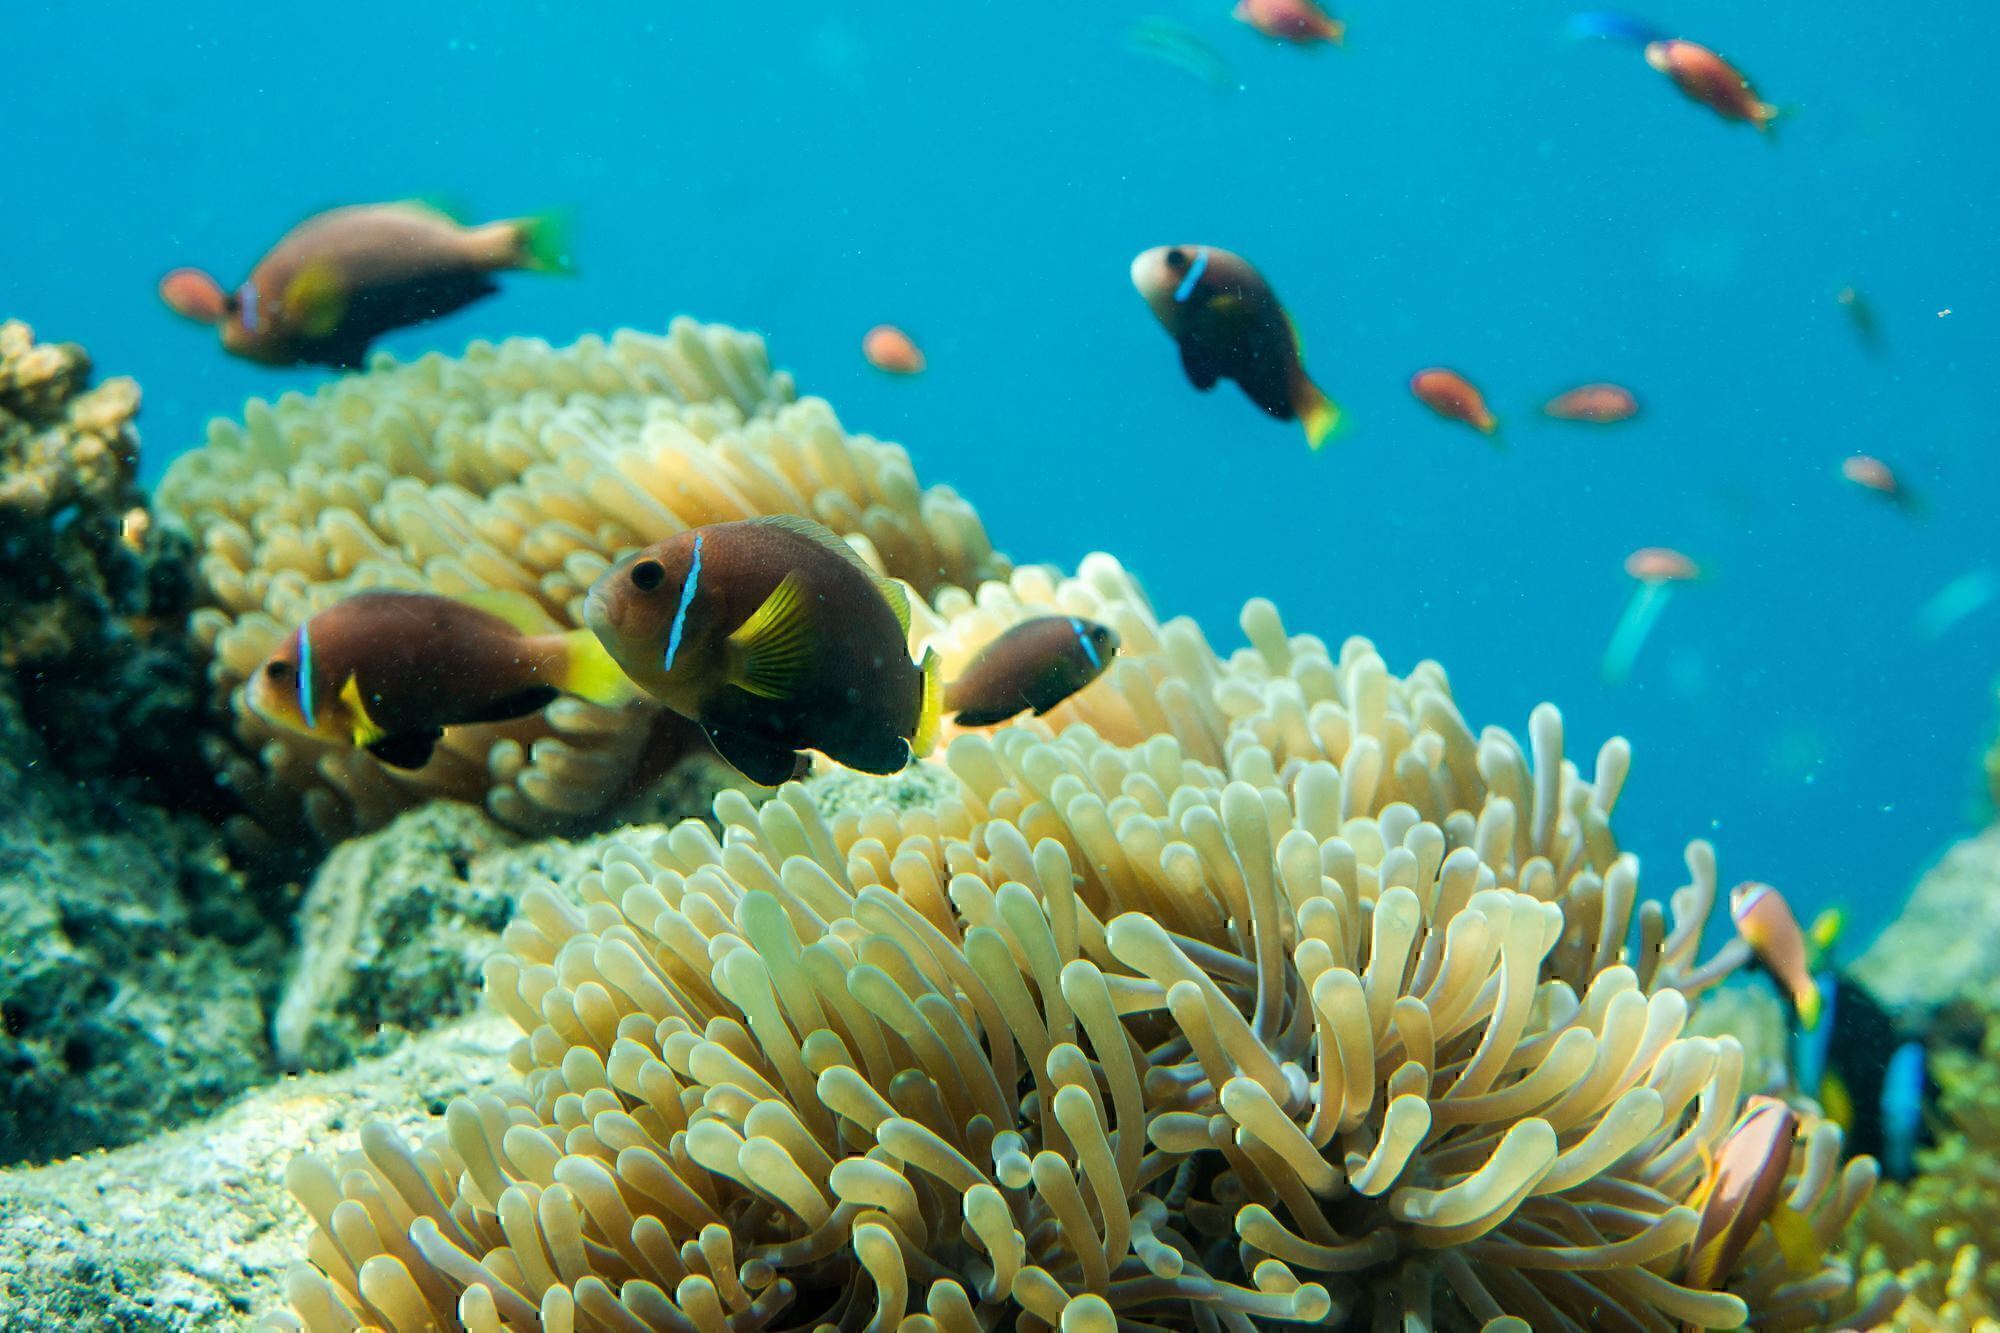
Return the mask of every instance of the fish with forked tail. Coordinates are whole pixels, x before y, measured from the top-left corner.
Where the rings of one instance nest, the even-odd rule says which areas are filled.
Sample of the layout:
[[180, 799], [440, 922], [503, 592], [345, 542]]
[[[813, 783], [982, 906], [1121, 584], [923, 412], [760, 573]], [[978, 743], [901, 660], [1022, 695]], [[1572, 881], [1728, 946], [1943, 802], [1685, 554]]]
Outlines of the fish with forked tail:
[[421, 769], [448, 726], [515, 720], [536, 713], [564, 692], [612, 706], [638, 698], [638, 692], [587, 629], [565, 630], [526, 594], [480, 593], [460, 599], [399, 590], [357, 593], [308, 619], [267, 658], [247, 683], [247, 702], [253, 712], [274, 726], [337, 744], [361, 748], [392, 768]]
[[909, 606], [903, 586], [873, 573], [838, 536], [808, 519], [779, 515], [691, 529], [627, 557], [598, 579], [586, 600], [586, 620], [615, 661], [656, 700], [702, 726], [719, 755], [755, 783], [775, 786], [802, 772], [805, 750], [818, 750], [841, 764], [871, 773], [895, 773], [935, 744], [941, 701], [936, 653], [913, 663], [907, 649]]
[[1261, 275], [1242, 257], [1209, 245], [1160, 246], [1140, 254], [1131, 265], [1131, 280], [1157, 319], [1178, 344], [1186, 377], [1198, 390], [1211, 390], [1220, 378], [1233, 379], [1259, 408], [1279, 420], [1300, 420], [1310, 446], [1318, 450], [1341, 423], [1341, 410], [1312, 382], [1303, 365], [1298, 336], [1288, 316]]
[[494, 273], [510, 270], [560, 272], [569, 270], [565, 236], [554, 218], [532, 217], [466, 226], [427, 204], [403, 202], [336, 208], [305, 220], [285, 235], [257, 264], [235, 292], [225, 292], [213, 277], [198, 269], [178, 268], [160, 281], [160, 297], [172, 309], [190, 320], [219, 327], [226, 351], [268, 365], [318, 364], [343, 369], [360, 368], [372, 343], [387, 332], [448, 315], [498, 291]]

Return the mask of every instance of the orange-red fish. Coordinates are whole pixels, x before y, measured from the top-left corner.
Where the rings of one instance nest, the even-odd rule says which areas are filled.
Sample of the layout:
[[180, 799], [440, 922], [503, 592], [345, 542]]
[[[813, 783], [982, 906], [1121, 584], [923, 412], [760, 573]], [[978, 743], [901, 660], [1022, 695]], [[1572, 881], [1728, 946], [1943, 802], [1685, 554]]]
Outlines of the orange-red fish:
[[1440, 367], [1421, 370], [1411, 377], [1410, 386], [1412, 394], [1441, 417], [1466, 424], [1491, 437], [1497, 429], [1499, 423], [1487, 406], [1479, 389], [1457, 371]]
[[511, 720], [538, 712], [563, 691], [608, 704], [638, 698], [638, 693], [588, 630], [564, 630], [531, 597], [493, 592], [460, 599], [403, 591], [360, 592], [313, 616], [285, 639], [252, 676], [245, 691], [250, 709], [272, 725], [336, 744], [365, 749], [386, 765], [411, 769], [424, 767], [446, 727]]
[[1799, 1124], [1797, 1115], [1775, 1098], [1760, 1095], [1749, 1098], [1743, 1114], [1716, 1154], [1708, 1178], [1693, 1200], [1700, 1216], [1681, 1284], [1697, 1290], [1717, 1290], [1727, 1280], [1761, 1226], [1769, 1221], [1789, 1265], [1796, 1271], [1808, 1270], [1817, 1257], [1810, 1224], [1781, 1198]]
[[1663, 547], [1646, 547], [1634, 551], [1626, 558], [1624, 569], [1629, 576], [1644, 583], [1666, 583], [1691, 581], [1699, 577], [1699, 568], [1692, 560], [1677, 550]]
[[927, 367], [924, 354], [904, 331], [892, 325], [883, 324], [872, 327], [864, 336], [862, 347], [864, 357], [875, 368], [894, 375], [916, 375]]
[[1818, 1025], [1823, 1000], [1812, 972], [1810, 956], [1805, 936], [1785, 897], [1771, 885], [1753, 881], [1740, 884], [1731, 891], [1731, 917], [1741, 938], [1748, 944], [1760, 963], [1790, 995], [1803, 1027], [1810, 1030]]
[[946, 689], [943, 708], [961, 726], [995, 725], [1031, 708], [1039, 717], [1096, 680], [1108, 668], [1120, 642], [1111, 627], [1078, 617], [1044, 615], [1015, 624], [985, 647]]
[[1761, 100], [1744, 75], [1712, 50], [1683, 38], [1667, 38], [1650, 42], [1645, 48], [1645, 59], [1652, 68], [1668, 76], [1687, 97], [1706, 106], [1725, 119], [1748, 123], [1763, 133], [1779, 116], [1779, 108]]
[[337, 208], [305, 220], [280, 240], [233, 293], [225, 293], [213, 278], [197, 269], [177, 269], [160, 282], [160, 297], [178, 314], [220, 328], [224, 349], [246, 359], [270, 365], [315, 364], [347, 369], [361, 366], [372, 343], [384, 333], [451, 314], [499, 290], [492, 275], [503, 270], [566, 271], [569, 263], [561, 230], [550, 217], [530, 217], [467, 227], [427, 204], [405, 202]]
[[1301, 45], [1320, 43], [1340, 44], [1344, 38], [1344, 24], [1330, 15], [1313, 0], [1239, 0], [1232, 14], [1235, 18], [1271, 38]]
[[1879, 459], [1865, 454], [1858, 454], [1845, 459], [1840, 467], [1843, 478], [1855, 485], [1876, 493], [1908, 512], [1915, 509], [1915, 497], [1904, 485], [1897, 474], [1885, 463]]
[[1637, 415], [1639, 406], [1634, 395], [1622, 386], [1608, 383], [1591, 383], [1574, 388], [1559, 395], [1544, 406], [1545, 414], [1555, 419], [1600, 424], [1609, 424], [1627, 420]]
[[810, 748], [863, 772], [892, 773], [933, 748], [942, 702], [935, 651], [914, 663], [908, 650], [909, 604], [902, 586], [873, 573], [838, 535], [804, 518], [779, 516], [715, 524], [688, 530], [626, 558], [598, 579], [587, 597], [585, 619], [623, 670], [655, 699], [701, 726], [721, 757], [757, 784], [778, 785], [800, 772]]
[[1234, 379], [1257, 407], [1279, 420], [1300, 420], [1311, 448], [1319, 449], [1340, 424], [1341, 410], [1309, 377], [1303, 364], [1296, 329], [1265, 279], [1242, 257], [1209, 245], [1160, 246], [1137, 255], [1131, 266], [1131, 280], [1155, 316], [1178, 345], [1185, 375], [1198, 390], [1211, 390], [1220, 378]]

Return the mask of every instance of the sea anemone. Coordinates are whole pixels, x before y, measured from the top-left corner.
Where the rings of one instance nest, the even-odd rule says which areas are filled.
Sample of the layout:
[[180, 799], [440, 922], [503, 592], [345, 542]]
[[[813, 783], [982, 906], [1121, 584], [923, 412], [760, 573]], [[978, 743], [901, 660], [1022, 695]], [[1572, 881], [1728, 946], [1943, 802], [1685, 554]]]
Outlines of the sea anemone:
[[681, 318], [663, 338], [626, 331], [559, 350], [532, 338], [472, 346], [460, 360], [431, 354], [404, 366], [378, 355], [368, 373], [340, 378], [314, 394], [249, 403], [242, 423], [212, 422], [207, 445], [176, 459], [159, 488], [158, 503], [196, 533], [210, 600], [191, 617], [218, 698], [233, 710], [233, 732], [211, 741], [211, 761], [250, 813], [234, 830], [250, 846], [279, 847], [305, 833], [329, 843], [440, 795], [481, 803], [502, 822], [531, 834], [573, 829], [599, 815], [686, 745], [689, 733], [642, 704], [645, 720], [568, 698], [519, 723], [453, 729], [430, 764], [415, 773], [388, 770], [365, 754], [272, 729], [245, 707], [241, 684], [287, 631], [313, 613], [363, 587], [411, 587], [449, 594], [496, 588], [528, 593], [565, 624], [578, 624], [583, 592], [619, 553], [700, 524], [771, 513], [808, 514], [848, 537], [874, 565], [928, 593], [947, 582], [968, 585], [1007, 570], [969, 506], [947, 488], [920, 489], [902, 448], [845, 432], [823, 400], [795, 399], [790, 376], [772, 370], [760, 338]]
[[[1114, 561], [1094, 556], [1078, 581], [1036, 575], [938, 599], [937, 638], [980, 639], [1036, 600], [1108, 608], [1134, 657], [1072, 704], [1106, 723], [1053, 717], [950, 741], [942, 774], [787, 786], [760, 808], [735, 791], [716, 799], [716, 819], [618, 843], [573, 886], [529, 885], [485, 975], [489, 999], [519, 1026], [516, 1091], [455, 1102], [416, 1146], [376, 1125], [338, 1162], [299, 1158], [287, 1179], [317, 1225], [274, 1328], [734, 1330], [815, 1325], [890, 1330], [1181, 1328], [1242, 1333], [1269, 1320], [1439, 1329], [1809, 1327], [1881, 1314], [1855, 1313], [1848, 1270], [1832, 1260], [1795, 1275], [1762, 1232], [1715, 1291], [1678, 1282], [1697, 1223], [1696, 1195], [1741, 1106], [1742, 1049], [1731, 1039], [1686, 1036], [1688, 1012], [1718, 973], [1695, 956], [1717, 892], [1712, 851], [1695, 842], [1670, 910], [1638, 898], [1638, 866], [1609, 830], [1630, 750], [1608, 742], [1587, 779], [1565, 759], [1560, 715], [1535, 709], [1526, 753], [1506, 732], [1468, 730], [1435, 663], [1395, 678], [1369, 643], [1289, 636], [1268, 602], [1245, 609], [1250, 647], [1219, 661], [1189, 621], [1158, 625]], [[1840, 1163], [1840, 1130], [1822, 1121], [1805, 1134], [1785, 1192], [1825, 1246], [1844, 1230], [1875, 1184], [1873, 1162]]]

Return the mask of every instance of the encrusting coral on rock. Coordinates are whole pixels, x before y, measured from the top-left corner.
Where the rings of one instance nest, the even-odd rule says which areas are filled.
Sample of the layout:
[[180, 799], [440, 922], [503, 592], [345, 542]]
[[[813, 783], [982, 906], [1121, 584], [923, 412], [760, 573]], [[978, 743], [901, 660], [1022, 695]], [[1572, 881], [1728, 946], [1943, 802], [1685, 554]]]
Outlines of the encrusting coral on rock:
[[2000, 1221], [1996, 1221], [1994, 1200], [2000, 1197], [2000, 996], [1982, 1002], [1983, 1031], [1970, 1051], [1947, 1043], [1931, 1050], [1931, 1071], [1940, 1089], [1936, 1114], [1943, 1127], [1938, 1146], [1917, 1152], [1918, 1175], [1908, 1184], [1885, 1183], [1856, 1226], [1864, 1287], [1893, 1280], [1910, 1293], [1896, 1325], [1910, 1330], [2000, 1333]]
[[213, 422], [208, 444], [175, 460], [159, 490], [159, 503], [195, 531], [210, 601], [193, 614], [194, 634], [212, 655], [212, 688], [234, 711], [234, 732], [209, 746], [213, 762], [251, 814], [235, 830], [250, 843], [280, 847], [307, 829], [325, 843], [383, 824], [398, 811], [440, 796], [482, 804], [506, 825], [531, 834], [573, 829], [610, 809], [701, 740], [650, 704], [616, 711], [565, 697], [525, 721], [452, 729], [432, 762], [418, 772], [391, 771], [366, 754], [272, 729], [243, 706], [241, 683], [284, 634], [314, 612], [363, 587], [406, 587], [450, 594], [502, 588], [531, 595], [564, 624], [579, 625], [582, 595], [615, 555], [699, 524], [779, 512], [810, 515], [851, 540], [873, 564], [924, 592], [1006, 573], [971, 508], [948, 488], [921, 489], [901, 447], [845, 433], [824, 401], [795, 398], [790, 376], [772, 370], [760, 338], [681, 318], [663, 338], [628, 331], [557, 350], [531, 338], [473, 345], [460, 360], [430, 355], [404, 366], [378, 355], [367, 374], [342, 378], [314, 394], [248, 404], [243, 423]]
[[[1276, 1321], [1416, 1329], [1819, 1328], [1880, 1320], [1896, 1292], [1857, 1312], [1848, 1269], [1831, 1259], [1795, 1275], [1763, 1227], [1716, 1291], [1681, 1284], [1708, 1166], [1742, 1110], [1742, 1050], [1731, 1038], [1687, 1035], [1688, 1013], [1718, 974], [1695, 956], [1717, 894], [1712, 852], [1696, 842], [1670, 909], [1638, 897], [1637, 865], [1609, 829], [1630, 756], [1613, 740], [1587, 777], [1565, 758], [1560, 715], [1537, 708], [1526, 753], [1507, 732], [1467, 728], [1435, 663], [1395, 678], [1368, 643], [1288, 635], [1268, 602], [1245, 609], [1250, 647], [1219, 661], [1190, 621], [1159, 625], [1117, 563], [1098, 555], [1071, 581], [1028, 570], [972, 593], [940, 592], [918, 636], [966, 653], [1028, 607], [1055, 605], [1114, 624], [1127, 648], [1113, 673], [1044, 720], [954, 739], [925, 781], [840, 778], [787, 787], [760, 808], [736, 792], [716, 799], [721, 835], [700, 821], [614, 843], [575, 884], [530, 886], [486, 971], [487, 995], [523, 1032], [511, 1058], [520, 1085], [452, 1102], [418, 1143], [376, 1124], [339, 1160], [299, 1157], [287, 1181], [317, 1225], [275, 1328], [733, 1330], [820, 1325], [908, 1333], [1142, 1327], [1246, 1331]], [[1871, 1160], [1842, 1163], [1839, 1129], [1808, 1124], [1783, 1189], [1823, 1249], [1845, 1230], [1876, 1182]]]
[[151, 522], [137, 483], [139, 389], [130, 378], [117, 377], [90, 388], [91, 361], [77, 345], [38, 343], [27, 324], [0, 322], [0, 660], [30, 721], [47, 739], [50, 758], [72, 777], [136, 779], [154, 799], [199, 803], [204, 787], [195, 740], [202, 717], [200, 672], [183, 623], [193, 599], [193, 563], [185, 535]]

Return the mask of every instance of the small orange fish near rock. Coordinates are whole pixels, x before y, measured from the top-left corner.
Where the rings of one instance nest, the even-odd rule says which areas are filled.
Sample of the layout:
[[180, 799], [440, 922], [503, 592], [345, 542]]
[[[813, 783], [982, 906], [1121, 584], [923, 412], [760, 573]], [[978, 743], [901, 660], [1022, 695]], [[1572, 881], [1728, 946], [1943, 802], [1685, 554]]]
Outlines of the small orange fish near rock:
[[1639, 406], [1635, 396], [1622, 386], [1606, 383], [1591, 383], [1568, 390], [1545, 404], [1544, 413], [1554, 419], [1596, 424], [1611, 424], [1631, 419], [1638, 414]]
[[1818, 1025], [1823, 1001], [1814, 976], [1806, 938], [1789, 904], [1780, 891], [1762, 882], [1746, 881], [1732, 889], [1730, 903], [1732, 922], [1763, 968], [1788, 992], [1802, 1026], [1809, 1031]]
[[1769, 1222], [1788, 1267], [1794, 1273], [1810, 1272], [1823, 1248], [1815, 1239], [1810, 1222], [1791, 1208], [1782, 1193], [1799, 1125], [1798, 1115], [1776, 1098], [1757, 1094], [1748, 1099], [1740, 1119], [1715, 1154], [1711, 1171], [1692, 1201], [1699, 1211], [1698, 1226], [1680, 1282], [1695, 1290], [1720, 1289], [1762, 1226]]
[[1916, 499], [1888, 464], [1873, 456], [1858, 454], [1844, 460], [1841, 465], [1841, 473], [1844, 479], [1857, 486], [1876, 493], [1908, 512], [1915, 512]]
[[1444, 368], [1429, 368], [1416, 373], [1409, 382], [1413, 395], [1440, 416], [1467, 424], [1489, 436], [1497, 430], [1498, 422], [1487, 406], [1480, 391], [1458, 372]]
[[864, 357], [875, 368], [890, 374], [906, 376], [920, 374], [927, 365], [924, 354], [904, 331], [894, 325], [883, 324], [872, 327], [864, 336], [862, 347]]
[[1723, 118], [1749, 124], [1764, 133], [1780, 114], [1777, 107], [1761, 100], [1744, 75], [1715, 52], [1699, 44], [1680, 38], [1667, 38], [1648, 43], [1644, 53], [1648, 65], [1669, 77], [1687, 97], [1710, 108]]
[[1344, 39], [1345, 24], [1328, 14], [1312, 0], [1240, 0], [1233, 12], [1234, 17], [1268, 37], [1298, 45], [1320, 43], [1341, 44]]

